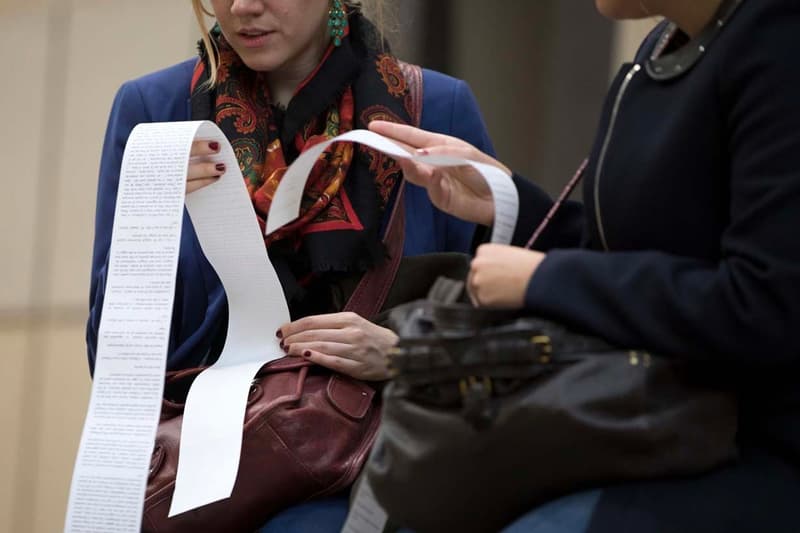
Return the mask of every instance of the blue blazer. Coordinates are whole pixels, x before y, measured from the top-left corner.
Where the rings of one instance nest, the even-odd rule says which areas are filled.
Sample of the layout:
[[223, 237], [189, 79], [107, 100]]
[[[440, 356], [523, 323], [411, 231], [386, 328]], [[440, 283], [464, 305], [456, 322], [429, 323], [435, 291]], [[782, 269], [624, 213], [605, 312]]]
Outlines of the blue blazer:
[[[121, 163], [126, 142], [131, 130], [140, 123], [190, 120], [190, 83], [196, 59], [192, 59], [126, 83], [118, 91], [111, 111], [102, 154], [98, 186], [90, 296], [90, 313], [87, 326], [87, 342], [90, 367], [94, 366], [98, 330], [103, 301], [109, 249]], [[204, 358], [219, 327], [226, 303], [223, 289], [215, 273], [202, 253], [189, 217], [185, 212], [176, 285], [176, 290], [167, 365], [169, 369], [190, 367], [197, 364]], [[493, 154], [493, 148], [474, 97], [466, 83], [434, 71], [424, 70], [422, 128], [462, 138], [483, 151]], [[406, 184], [405, 206], [406, 218], [404, 256], [440, 251], [469, 252], [475, 226], [444, 214], [432, 206], [425, 190], [411, 184]]]

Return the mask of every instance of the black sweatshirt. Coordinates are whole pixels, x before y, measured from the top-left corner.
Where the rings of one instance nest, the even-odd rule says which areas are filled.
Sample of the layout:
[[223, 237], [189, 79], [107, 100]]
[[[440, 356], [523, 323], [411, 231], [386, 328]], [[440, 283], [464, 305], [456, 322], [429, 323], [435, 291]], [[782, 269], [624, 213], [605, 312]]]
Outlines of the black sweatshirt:
[[[635, 63], [624, 65], [609, 93], [585, 176], [583, 206], [570, 202], [557, 216], [536, 247], [549, 253], [528, 284], [526, 304], [530, 311], [572, 324], [622, 345], [707, 364], [721, 373], [736, 373], [743, 399], [743, 439], [760, 441], [800, 464], [800, 216], [800, 0], [747, 0], [717, 29], [714, 21], [699, 38], [655, 61], [649, 60], [668, 28], [665, 22], [643, 43]], [[523, 245], [553, 201], [528, 181], [515, 177], [523, 205], [514, 244]]]

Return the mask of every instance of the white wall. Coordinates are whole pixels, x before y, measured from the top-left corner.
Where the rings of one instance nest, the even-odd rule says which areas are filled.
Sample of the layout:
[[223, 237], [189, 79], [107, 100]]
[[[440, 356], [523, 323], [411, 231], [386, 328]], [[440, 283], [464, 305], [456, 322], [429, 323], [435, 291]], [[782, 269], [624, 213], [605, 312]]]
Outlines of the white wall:
[[189, 0], [0, 0], [0, 39], [5, 77], [0, 87], [0, 101], [4, 102], [0, 144], [4, 193], [0, 197], [0, 258], [0, 351], [3, 363], [3, 383], [0, 387], [0, 505], [0, 532], [49, 532], [61, 530], [70, 476], [89, 393], [83, 327], [87, 311], [88, 282], [98, 161], [109, 108], [117, 87], [125, 80], [192, 56], [196, 35]]

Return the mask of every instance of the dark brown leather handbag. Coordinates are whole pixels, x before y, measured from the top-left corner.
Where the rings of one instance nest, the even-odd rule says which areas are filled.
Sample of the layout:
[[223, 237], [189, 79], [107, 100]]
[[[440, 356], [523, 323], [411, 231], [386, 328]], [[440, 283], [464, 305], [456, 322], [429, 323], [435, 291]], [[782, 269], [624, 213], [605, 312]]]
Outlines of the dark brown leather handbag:
[[[401, 339], [391, 358], [396, 376], [384, 390], [382, 421], [373, 453], [365, 468], [365, 479], [392, 521], [420, 533], [454, 531], [465, 533], [498, 531], [519, 516], [550, 499], [586, 488], [631, 480], [699, 474], [736, 458], [737, 402], [734, 394], [714, 382], [705, 370], [643, 351], [627, 350], [553, 322], [506, 310], [482, 309], [454, 301], [464, 283], [439, 280], [428, 299], [393, 309], [389, 321]], [[576, 176], [546, 220], [550, 218], [578, 180]]]
[[[168, 512], [174, 490], [184, 403], [191, 383], [204, 368], [188, 369], [167, 374], [161, 418], [157, 433], [145, 498], [142, 526], [144, 532], [252, 532], [267, 522], [270, 516], [294, 504], [340, 491], [350, 486], [360, 473], [376, 435], [381, 409], [375, 390], [370, 384], [337, 374], [304, 360], [286, 357], [267, 364], [258, 372], [251, 388], [245, 416], [239, 473], [231, 497], [169, 518]], [[401, 262], [405, 221], [403, 194], [404, 184], [401, 183], [384, 239], [389, 259], [363, 276], [351, 294], [344, 309], [366, 317], [375, 317], [387, 301]], [[418, 125], [421, 114], [422, 79], [420, 67], [402, 64], [416, 109], [411, 117]]]
[[713, 386], [697, 369], [644, 351], [629, 351], [610, 345], [602, 339], [572, 331], [559, 324], [502, 311], [477, 309], [468, 304], [445, 304], [426, 301], [405, 305], [391, 314], [402, 341], [391, 358], [396, 376], [384, 390], [382, 422], [372, 456], [365, 469], [366, 480], [392, 521], [420, 533], [451, 531], [467, 533], [496, 531], [548, 499], [586, 488], [625, 481], [701, 473], [736, 458], [737, 404], [733, 395]]

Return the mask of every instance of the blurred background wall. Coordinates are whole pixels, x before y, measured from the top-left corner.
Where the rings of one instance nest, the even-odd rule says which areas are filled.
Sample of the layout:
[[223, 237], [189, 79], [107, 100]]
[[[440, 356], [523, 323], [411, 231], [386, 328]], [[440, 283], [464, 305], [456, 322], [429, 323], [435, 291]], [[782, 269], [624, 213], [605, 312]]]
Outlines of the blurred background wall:
[[[90, 391], [84, 341], [97, 167], [108, 111], [117, 87], [124, 81], [192, 56], [197, 36], [188, 0], [0, 0], [0, 47], [5, 75], [0, 90], [5, 119], [0, 131], [0, 150], [5, 186], [0, 199], [0, 222], [4, 236], [0, 245], [0, 349], [3, 365], [0, 377], [0, 532], [53, 532], [61, 529], [74, 459]], [[394, 0], [396, 32], [391, 36], [399, 56], [468, 80], [477, 97], [501, 159], [551, 191], [557, 191], [588, 151], [605, 88], [620, 62], [631, 57], [636, 45], [653, 21], [612, 25], [595, 13], [591, 0]]]

